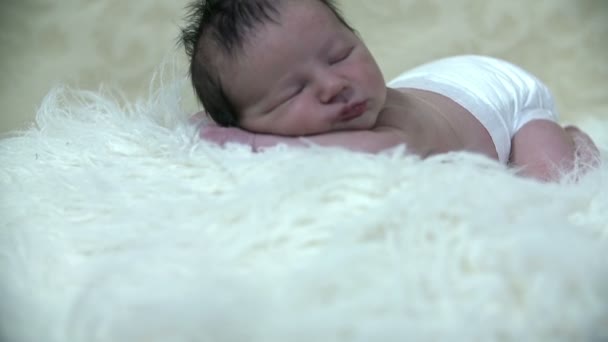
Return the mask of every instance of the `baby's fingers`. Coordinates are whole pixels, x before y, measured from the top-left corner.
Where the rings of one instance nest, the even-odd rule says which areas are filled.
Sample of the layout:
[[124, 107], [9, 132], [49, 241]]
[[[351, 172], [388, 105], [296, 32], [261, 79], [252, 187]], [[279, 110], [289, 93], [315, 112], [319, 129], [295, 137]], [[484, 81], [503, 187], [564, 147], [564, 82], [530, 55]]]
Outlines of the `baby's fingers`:
[[205, 125], [200, 128], [199, 135], [200, 138], [207, 141], [216, 143], [217, 144], [222, 145], [226, 142], [227, 138], [227, 134], [224, 128], [222, 127], [211, 125], [209, 126]]
[[201, 127], [199, 135], [202, 139], [215, 143], [221, 146], [223, 146], [228, 143], [236, 143], [248, 145], [253, 147], [253, 142], [254, 134], [248, 132], [237, 128], [229, 127], [224, 127], [213, 125], [206, 125]]
[[200, 111], [196, 113], [189, 118], [189, 122], [195, 124], [207, 119], [207, 113], [204, 111]]

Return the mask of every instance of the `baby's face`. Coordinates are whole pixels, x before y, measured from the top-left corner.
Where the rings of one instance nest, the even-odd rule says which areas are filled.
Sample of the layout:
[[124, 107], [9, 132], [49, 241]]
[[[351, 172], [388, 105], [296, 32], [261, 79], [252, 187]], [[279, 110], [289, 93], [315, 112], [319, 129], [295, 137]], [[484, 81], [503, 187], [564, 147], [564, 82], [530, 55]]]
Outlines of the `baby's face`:
[[239, 126], [244, 129], [260, 133], [295, 136], [318, 134], [332, 131], [369, 129], [373, 127], [386, 98], [386, 86], [379, 67], [363, 42], [337, 19], [330, 10], [316, 0], [285, 1], [279, 8], [281, 25], [271, 22], [260, 26], [245, 45], [243, 56], [220, 66], [223, 84], [228, 95], [233, 101], [240, 115]]

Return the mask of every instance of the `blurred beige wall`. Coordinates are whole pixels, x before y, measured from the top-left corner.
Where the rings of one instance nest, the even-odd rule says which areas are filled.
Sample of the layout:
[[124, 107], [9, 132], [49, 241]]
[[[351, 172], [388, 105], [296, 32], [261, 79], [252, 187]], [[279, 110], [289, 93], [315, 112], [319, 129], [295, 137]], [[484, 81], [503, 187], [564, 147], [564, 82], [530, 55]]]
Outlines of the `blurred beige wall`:
[[[343, 11], [364, 38], [377, 58], [388, 80], [407, 68], [429, 60], [453, 54], [470, 53], [488, 54], [508, 59], [523, 66], [540, 77], [553, 89], [564, 120], [574, 121], [582, 115], [608, 115], [608, 0], [550, 0], [540, 1], [518, 0], [507, 1], [501, 0], [341, 0]], [[0, 132], [27, 127], [33, 119], [37, 106], [50, 88], [59, 83], [94, 90], [102, 83], [123, 90], [130, 99], [146, 94], [153, 70], [168, 56], [177, 53], [183, 64], [184, 58], [181, 50], [176, 50], [175, 41], [186, 1], [152, 0], [127, 1], [123, 0], [88, 1], [84, 0], [1, 0], [0, 6], [0, 100], [3, 108], [0, 118]]]

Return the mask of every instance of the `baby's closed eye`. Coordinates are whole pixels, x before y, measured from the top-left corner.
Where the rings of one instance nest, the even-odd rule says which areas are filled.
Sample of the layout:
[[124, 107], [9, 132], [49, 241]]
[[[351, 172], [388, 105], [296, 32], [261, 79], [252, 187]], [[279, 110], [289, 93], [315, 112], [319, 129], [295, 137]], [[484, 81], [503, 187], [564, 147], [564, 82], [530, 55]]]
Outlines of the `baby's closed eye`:
[[293, 87], [291, 91], [290, 90], [290, 94], [287, 99], [292, 98], [302, 92], [306, 86], [306, 82], [302, 82], [297, 85], [298, 86]]
[[294, 86], [289, 88], [284, 94], [286, 94], [281, 96], [274, 107], [275, 108], [280, 106], [286, 103], [298, 95], [304, 90], [306, 86], [306, 82], [301, 82]]
[[329, 64], [335, 64], [340, 62], [348, 58], [354, 49], [354, 47], [348, 47], [350, 48], [343, 49], [331, 56], [329, 60]]

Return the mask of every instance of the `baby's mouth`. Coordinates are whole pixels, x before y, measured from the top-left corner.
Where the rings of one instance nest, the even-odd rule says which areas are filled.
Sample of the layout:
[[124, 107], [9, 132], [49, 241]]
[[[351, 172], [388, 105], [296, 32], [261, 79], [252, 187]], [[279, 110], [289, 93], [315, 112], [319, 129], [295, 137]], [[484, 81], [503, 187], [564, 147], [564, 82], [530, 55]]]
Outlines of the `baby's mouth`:
[[343, 122], [352, 120], [364, 114], [367, 109], [367, 101], [360, 101], [362, 102], [357, 102], [347, 106], [342, 110], [339, 116], [339, 120]]

